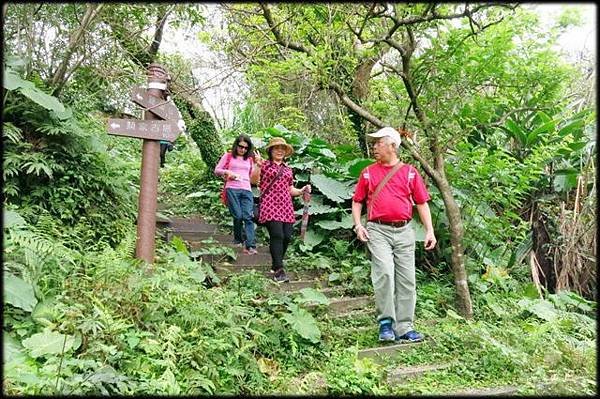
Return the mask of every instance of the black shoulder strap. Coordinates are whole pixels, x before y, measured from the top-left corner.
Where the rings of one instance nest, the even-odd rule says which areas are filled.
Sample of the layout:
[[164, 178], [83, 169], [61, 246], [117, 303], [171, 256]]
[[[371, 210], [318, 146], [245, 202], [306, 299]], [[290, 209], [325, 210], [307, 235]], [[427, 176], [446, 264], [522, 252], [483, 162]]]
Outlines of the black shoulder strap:
[[261, 191], [261, 196], [267, 193], [269, 190], [273, 185], [278, 178], [279, 178], [283, 171], [284, 166], [283, 165], [280, 165], [278, 172], [274, 178], [265, 189], [262, 193]]

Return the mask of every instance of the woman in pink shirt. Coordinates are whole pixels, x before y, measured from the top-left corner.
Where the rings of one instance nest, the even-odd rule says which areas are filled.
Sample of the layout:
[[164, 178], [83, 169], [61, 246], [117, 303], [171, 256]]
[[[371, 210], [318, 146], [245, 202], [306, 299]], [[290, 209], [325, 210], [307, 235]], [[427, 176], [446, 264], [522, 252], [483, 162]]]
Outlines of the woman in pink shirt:
[[239, 245], [244, 245], [244, 253], [253, 255], [257, 253], [256, 247], [255, 230], [253, 219], [253, 195], [251, 189], [251, 181], [255, 181], [259, 175], [260, 169], [254, 165], [255, 161], [253, 144], [247, 135], [241, 134], [234, 140], [231, 151], [224, 154], [214, 169], [215, 174], [224, 178], [226, 182], [225, 187], [228, 208], [233, 218], [234, 244]]

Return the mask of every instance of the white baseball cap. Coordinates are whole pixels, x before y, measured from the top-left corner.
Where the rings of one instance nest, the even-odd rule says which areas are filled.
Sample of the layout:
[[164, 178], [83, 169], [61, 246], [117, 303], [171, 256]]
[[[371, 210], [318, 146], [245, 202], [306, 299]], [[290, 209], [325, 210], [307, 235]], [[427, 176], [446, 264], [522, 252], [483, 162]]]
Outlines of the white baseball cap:
[[399, 132], [395, 129], [391, 127], [385, 127], [373, 133], [369, 134], [368, 135], [368, 136], [377, 138], [386, 137], [386, 136], [391, 138], [394, 143], [395, 143], [397, 148], [399, 148], [401, 143], [401, 140]]

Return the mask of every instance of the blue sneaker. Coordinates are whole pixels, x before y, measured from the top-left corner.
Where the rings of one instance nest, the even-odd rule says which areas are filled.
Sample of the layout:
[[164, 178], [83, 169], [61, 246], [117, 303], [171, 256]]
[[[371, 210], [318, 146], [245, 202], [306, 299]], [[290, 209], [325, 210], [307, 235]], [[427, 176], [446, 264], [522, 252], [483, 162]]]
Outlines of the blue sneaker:
[[410, 331], [400, 336], [396, 336], [394, 340], [398, 341], [419, 342], [423, 340], [423, 335], [413, 330]]
[[379, 336], [379, 341], [394, 341], [395, 337], [394, 330], [393, 332], [391, 320], [387, 319], [385, 319], [380, 321]]

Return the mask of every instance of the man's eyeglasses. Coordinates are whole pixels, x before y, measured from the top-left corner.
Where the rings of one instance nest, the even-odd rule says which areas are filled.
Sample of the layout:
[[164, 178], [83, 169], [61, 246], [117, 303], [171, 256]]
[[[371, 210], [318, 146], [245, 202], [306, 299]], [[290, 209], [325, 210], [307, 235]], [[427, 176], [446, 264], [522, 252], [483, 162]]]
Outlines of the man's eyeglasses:
[[240, 148], [247, 150], [248, 148], [248, 146], [238, 144], [237, 146]]

